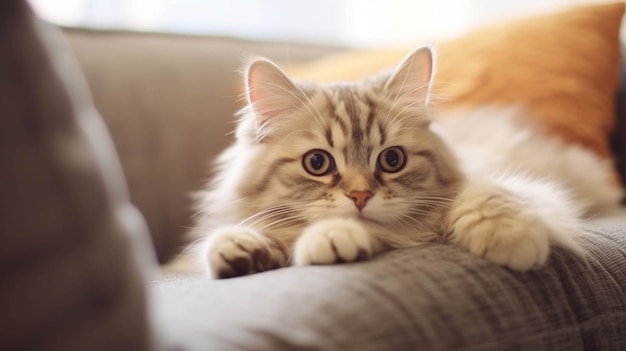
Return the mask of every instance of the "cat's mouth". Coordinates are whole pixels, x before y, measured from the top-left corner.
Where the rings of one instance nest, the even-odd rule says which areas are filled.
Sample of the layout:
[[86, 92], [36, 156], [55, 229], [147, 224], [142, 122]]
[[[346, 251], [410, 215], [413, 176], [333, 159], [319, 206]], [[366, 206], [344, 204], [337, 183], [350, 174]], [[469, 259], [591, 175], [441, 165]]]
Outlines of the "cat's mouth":
[[377, 224], [381, 224], [380, 222], [375, 219], [364, 214], [363, 213], [362, 211], [359, 211], [356, 217], [356, 219], [357, 219], [364, 222]]
[[368, 208], [358, 209], [357, 207], [349, 206], [351, 207], [336, 208], [337, 211], [333, 211], [333, 215], [336, 215], [344, 218], [355, 219], [363, 222], [370, 223], [382, 224], [382, 222], [375, 217], [381, 217], [376, 215], [376, 211], [372, 209]]
[[365, 211], [360, 211], [357, 209], [353, 210], [341, 211], [334, 211], [328, 214], [328, 215], [342, 218], [358, 220], [364, 222], [377, 223], [381, 223], [369, 214], [363, 212]]

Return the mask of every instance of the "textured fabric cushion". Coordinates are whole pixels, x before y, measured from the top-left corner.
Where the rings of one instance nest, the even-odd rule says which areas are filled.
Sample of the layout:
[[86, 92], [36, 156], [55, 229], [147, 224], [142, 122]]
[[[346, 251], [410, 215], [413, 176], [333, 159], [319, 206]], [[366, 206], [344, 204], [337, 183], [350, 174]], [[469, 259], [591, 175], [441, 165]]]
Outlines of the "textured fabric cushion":
[[[625, 3], [618, 3], [581, 7], [553, 14], [528, 18], [480, 29], [453, 40], [436, 43], [439, 54], [434, 92], [440, 109], [471, 107], [479, 105], [520, 105], [528, 109], [529, 115], [549, 132], [590, 149], [605, 158], [611, 157], [609, 137], [615, 125], [614, 100], [618, 86], [618, 71], [620, 55], [619, 31]], [[341, 54], [325, 58], [307, 65], [294, 67], [290, 70], [297, 76], [320, 81], [353, 80], [397, 65], [410, 49], [382, 50]]]
[[[0, 350], [56, 350], [63, 351], [146, 350], [150, 346], [143, 283], [140, 279], [137, 261], [146, 262], [151, 256], [147, 253], [146, 232], [142, 218], [130, 203], [112, 145], [103, 124], [86, 95], [86, 88], [57, 30], [35, 20], [24, 0], [2, 0], [0, 7]], [[137, 243], [136, 251], [130, 243]]]
[[623, 350], [626, 342], [626, 216], [590, 224], [585, 245], [591, 253], [587, 264], [562, 251], [556, 251], [545, 268], [527, 273], [517, 273], [495, 265], [450, 245], [436, 244], [389, 252], [371, 261], [347, 265], [288, 268], [240, 278], [215, 281], [200, 275], [165, 276], [151, 285], [156, 305], [155, 313], [161, 345], [168, 350], [404, 350], [542, 350], [550, 351], [601, 350]]

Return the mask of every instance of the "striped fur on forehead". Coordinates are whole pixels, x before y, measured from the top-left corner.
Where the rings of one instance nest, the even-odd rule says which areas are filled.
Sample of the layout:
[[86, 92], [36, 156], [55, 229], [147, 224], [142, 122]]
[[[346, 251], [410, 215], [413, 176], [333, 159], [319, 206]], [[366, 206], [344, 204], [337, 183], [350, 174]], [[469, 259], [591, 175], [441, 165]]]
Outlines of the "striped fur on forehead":
[[[280, 142], [285, 136], [313, 138], [317, 141], [322, 141], [330, 147], [335, 147], [338, 139], [342, 138], [350, 141], [351, 149], [366, 149], [376, 145], [383, 145], [391, 139], [393, 135], [406, 128], [424, 127], [429, 121], [425, 105], [404, 96], [393, 97], [385, 91], [382, 79], [354, 83], [337, 83], [330, 85], [309, 84], [305, 82], [294, 83], [299, 93], [300, 105], [288, 114], [275, 118], [259, 126], [251, 105], [240, 111], [240, 126], [245, 126], [239, 134], [250, 135], [252, 140], [259, 142], [274, 140]], [[351, 160], [362, 155], [348, 153]], [[285, 94], [297, 94], [285, 90]]]
[[410, 101], [404, 97], [393, 98], [385, 93], [380, 85], [360, 83], [361, 84], [338, 84], [322, 88], [315, 93], [325, 96], [323, 110], [328, 121], [325, 126], [324, 135], [330, 147], [334, 147], [339, 136], [348, 139], [350, 145], [349, 150], [344, 151], [348, 159], [363, 162], [363, 155], [358, 151], [370, 150], [374, 147], [383, 145], [396, 139], [398, 135], [408, 130], [414, 132], [423, 132], [429, 121], [426, 106]]
[[[335, 146], [336, 140], [341, 139], [345, 140], [342, 146], [342, 151], [346, 163], [351, 165], [366, 164], [369, 158], [374, 143], [382, 144], [383, 138], [378, 137], [377, 141], [371, 133], [371, 124], [368, 129], [368, 121], [373, 124], [377, 107], [367, 98], [363, 92], [356, 89], [352, 86], [336, 86], [325, 91], [327, 116], [329, 121], [325, 131], [326, 136], [330, 145]], [[333, 124], [339, 127], [333, 129]]]

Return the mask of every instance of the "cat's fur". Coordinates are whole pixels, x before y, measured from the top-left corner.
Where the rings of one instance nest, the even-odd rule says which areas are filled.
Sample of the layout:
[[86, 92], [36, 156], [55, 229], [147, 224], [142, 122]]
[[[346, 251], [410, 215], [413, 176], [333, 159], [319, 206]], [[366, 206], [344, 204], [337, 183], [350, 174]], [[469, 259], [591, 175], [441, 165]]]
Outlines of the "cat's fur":
[[[433, 74], [433, 57], [430, 48], [421, 48], [409, 55], [393, 74], [353, 84], [322, 85], [294, 83], [275, 64], [263, 59], [252, 62], [245, 73], [247, 105], [240, 113], [235, 143], [219, 157], [216, 176], [206, 191], [200, 194], [199, 212], [193, 233], [197, 240], [188, 251], [213, 277], [232, 277], [290, 265], [328, 264], [368, 259], [383, 251], [442, 240], [458, 245], [493, 262], [521, 271], [540, 266], [547, 260], [551, 246], [560, 246], [583, 256], [584, 251], [578, 240], [581, 235], [581, 217], [614, 209], [621, 198], [621, 191], [611, 183], [609, 166], [586, 150], [548, 137], [523, 120], [523, 109], [482, 109], [433, 118], [428, 110], [429, 90]], [[319, 176], [310, 174], [305, 167], [324, 159], [318, 154], [307, 159], [307, 151], [324, 150], [334, 159], [334, 170]], [[396, 161], [404, 150], [406, 165], [395, 173], [383, 171]], [[389, 160], [378, 160], [380, 153], [391, 147], [397, 147]]]

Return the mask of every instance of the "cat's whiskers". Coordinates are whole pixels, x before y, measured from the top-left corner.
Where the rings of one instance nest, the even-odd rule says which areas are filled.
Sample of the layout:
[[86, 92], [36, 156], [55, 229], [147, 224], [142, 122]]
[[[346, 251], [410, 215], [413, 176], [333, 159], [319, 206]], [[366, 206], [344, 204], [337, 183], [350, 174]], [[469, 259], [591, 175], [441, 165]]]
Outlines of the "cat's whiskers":
[[430, 231], [425, 225], [415, 218], [410, 216], [406, 214], [402, 214], [400, 217], [396, 218], [396, 224], [399, 224], [403, 226], [403, 228], [408, 229], [407, 233], [418, 234], [420, 235], [424, 233], [430, 233]]
[[447, 208], [452, 206], [453, 201], [452, 199], [438, 198], [428, 198], [420, 196], [414, 196], [408, 197], [403, 198], [404, 202], [411, 206], [420, 205], [434, 205]]
[[451, 206], [438, 205], [428, 204], [424, 204], [427, 206], [421, 208], [417, 207], [409, 207], [409, 209], [405, 210], [406, 213], [421, 216], [431, 216], [436, 213], [449, 210]]
[[421, 221], [430, 219], [438, 213], [443, 214], [445, 214], [438, 211], [427, 211], [421, 212], [407, 211], [402, 214], [402, 217], [410, 218], [421, 223]]
[[245, 220], [239, 223], [241, 225], [254, 226], [259, 223], [269, 220], [273, 218], [281, 218], [285, 215], [294, 212], [292, 211], [273, 211], [271, 212], [266, 212], [262, 213], [249, 217]]
[[278, 227], [283, 228], [294, 227], [300, 225], [304, 222], [307, 222], [310, 218], [299, 209], [295, 207], [301, 206], [308, 203], [305, 201], [293, 201], [291, 202], [286, 202], [266, 208], [252, 215], [240, 222], [240, 225], [245, 225], [261, 232], [271, 227]]
[[410, 202], [411, 205], [424, 205], [428, 206], [433, 205], [448, 208], [452, 206], [452, 201], [444, 201], [428, 199], [419, 198], [414, 201]]
[[307, 221], [307, 217], [301, 214], [297, 214], [299, 215], [290, 216], [274, 221], [270, 221], [259, 227], [255, 226], [254, 228], [259, 231], [263, 232], [272, 227], [277, 227], [282, 229], [291, 227], [295, 227], [300, 226]]
[[403, 199], [417, 200], [438, 201], [444, 203], [450, 203], [454, 201], [454, 197], [446, 197], [437, 195], [433, 195], [417, 194], [418, 195], [410, 196], [403, 196]]
[[259, 220], [263, 220], [267, 218], [271, 218], [273, 216], [277, 216], [282, 215], [288, 213], [296, 212], [296, 210], [291, 206], [283, 204], [280, 204], [263, 209], [257, 212], [246, 218], [240, 222], [241, 225], [245, 225]]
[[406, 222], [401, 218], [397, 218], [394, 222], [395, 225], [398, 225], [402, 227], [403, 231], [408, 232], [414, 230], [413, 226]]
[[401, 214], [415, 219], [420, 218], [425, 218], [433, 216], [433, 214], [437, 212], [438, 211], [431, 211], [419, 209], [414, 209], [410, 210], [406, 210]]

